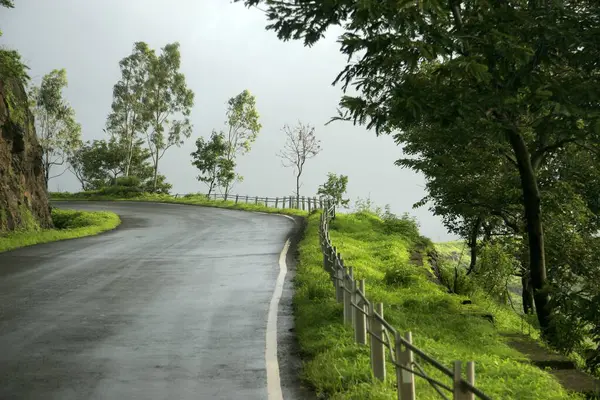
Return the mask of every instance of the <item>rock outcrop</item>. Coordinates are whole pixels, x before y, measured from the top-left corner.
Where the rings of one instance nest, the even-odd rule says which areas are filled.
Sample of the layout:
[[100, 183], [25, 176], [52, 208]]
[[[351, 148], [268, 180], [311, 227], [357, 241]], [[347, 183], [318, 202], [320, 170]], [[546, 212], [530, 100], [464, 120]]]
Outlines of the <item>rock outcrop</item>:
[[21, 229], [47, 228], [52, 226], [47, 191], [45, 185], [42, 158], [42, 150], [36, 136], [33, 117], [28, 108], [26, 92], [22, 84], [14, 79], [5, 79], [0, 76], [0, 233]]

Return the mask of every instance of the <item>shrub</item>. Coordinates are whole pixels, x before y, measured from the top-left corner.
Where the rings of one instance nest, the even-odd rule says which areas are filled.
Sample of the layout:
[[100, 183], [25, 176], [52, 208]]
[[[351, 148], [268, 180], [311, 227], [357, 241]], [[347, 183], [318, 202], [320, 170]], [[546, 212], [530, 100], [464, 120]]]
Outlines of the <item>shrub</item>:
[[132, 187], [139, 187], [141, 186], [141, 182], [139, 178], [135, 176], [129, 176], [125, 177], [118, 177], [115, 182], [115, 186]]
[[124, 186], [115, 185], [109, 186], [99, 189], [97, 192], [98, 195], [102, 195], [118, 197], [127, 198], [132, 198], [137, 196], [144, 192], [142, 188], [138, 187]]
[[404, 287], [408, 286], [417, 282], [418, 277], [414, 275], [414, 268], [413, 272], [406, 266], [402, 265], [398, 265], [391, 268], [386, 271], [384, 277], [384, 282], [386, 285], [398, 287]]

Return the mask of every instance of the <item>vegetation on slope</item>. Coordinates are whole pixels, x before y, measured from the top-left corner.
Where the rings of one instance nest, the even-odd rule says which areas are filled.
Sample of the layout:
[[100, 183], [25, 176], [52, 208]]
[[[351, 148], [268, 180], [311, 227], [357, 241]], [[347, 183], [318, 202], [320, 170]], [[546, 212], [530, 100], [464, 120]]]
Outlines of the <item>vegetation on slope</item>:
[[[432, 245], [419, 236], [414, 222], [405, 218], [384, 220], [370, 213], [362, 212], [348, 215], [338, 214], [330, 227], [332, 241], [343, 255], [347, 265], [353, 266], [357, 279], [367, 279], [366, 294], [372, 301], [384, 303], [384, 315], [400, 332], [411, 331], [416, 345], [448, 366], [455, 360], [476, 360], [477, 385], [494, 399], [577, 399], [577, 395], [567, 393], [551, 375], [526, 362], [526, 357], [507, 345], [503, 335], [521, 332], [522, 320], [508, 308], [499, 305], [478, 291], [469, 298], [474, 304], [462, 305], [466, 297], [451, 294], [431, 280], [427, 265], [421, 266], [410, 263], [415, 248], [425, 249]], [[323, 270], [318, 235], [319, 214], [314, 213], [309, 216], [307, 230], [300, 246], [300, 256], [294, 301], [298, 339], [306, 361], [302, 379], [315, 388], [318, 394], [332, 399], [396, 399], [393, 373], [383, 385], [371, 378], [368, 348], [355, 345], [351, 330], [342, 324], [342, 306], [335, 301], [333, 289], [328, 274]], [[437, 399], [437, 393], [426, 383], [417, 377], [417, 392], [420, 399]], [[493, 314], [494, 324], [482, 317], [486, 314]], [[533, 328], [527, 327], [536, 337], [538, 332]], [[434, 376], [438, 375], [433, 370], [428, 370]]]
[[2, 252], [31, 245], [56, 241], [81, 237], [93, 235], [116, 228], [121, 222], [119, 216], [111, 212], [97, 211], [90, 212], [86, 211], [79, 211], [53, 208], [52, 211], [52, 220], [56, 229], [40, 229], [32, 225], [32, 229], [15, 231], [0, 236], [0, 252]]
[[55, 201], [66, 200], [111, 201], [140, 201], [157, 202], [194, 205], [212, 207], [271, 213], [278, 213], [301, 216], [308, 215], [306, 211], [290, 208], [283, 209], [268, 207], [263, 203], [254, 204], [238, 203], [231, 201], [209, 199], [203, 194], [191, 194], [180, 197], [176, 197], [168, 194], [136, 192], [128, 192], [125, 187], [125, 190], [117, 190], [113, 193], [110, 193], [105, 190], [81, 192], [77, 193], [59, 192], [50, 193], [50, 198]]

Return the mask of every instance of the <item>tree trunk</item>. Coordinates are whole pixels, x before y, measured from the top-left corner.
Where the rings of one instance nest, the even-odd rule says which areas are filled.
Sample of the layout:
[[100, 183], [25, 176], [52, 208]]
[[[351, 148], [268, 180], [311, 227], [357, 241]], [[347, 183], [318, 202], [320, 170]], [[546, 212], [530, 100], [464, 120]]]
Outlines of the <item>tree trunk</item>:
[[158, 165], [158, 153], [154, 164], [154, 168], [153, 187], [153, 191], [156, 192], [157, 186]]
[[531, 280], [528, 274], [524, 274], [521, 278], [522, 282], [522, 294], [523, 310], [525, 314], [529, 314], [533, 313], [534, 309], [534, 300], [533, 293], [531, 285]]
[[296, 177], [296, 195], [299, 197], [300, 180], [301, 172], [299, 172]]
[[470, 252], [471, 256], [470, 264], [468, 270], [466, 274], [467, 275], [471, 274], [475, 269], [476, 264], [477, 260], [477, 239], [479, 235], [479, 231], [482, 223], [481, 217], [478, 217], [475, 222], [469, 238], [468, 244], [470, 248]]
[[553, 338], [553, 330], [550, 325], [551, 311], [549, 302], [550, 297], [546, 287], [547, 281], [545, 259], [543, 229], [541, 216], [540, 195], [538, 186], [530, 155], [523, 137], [516, 130], [508, 130], [507, 135], [515, 155], [520, 176], [529, 248], [529, 264], [532, 289], [537, 316], [542, 332], [546, 338]]
[[46, 190], [48, 190], [49, 175], [49, 171], [50, 167], [48, 160], [48, 157], [46, 155], [46, 160], [44, 163], [45, 170], [44, 173], [45, 182]]

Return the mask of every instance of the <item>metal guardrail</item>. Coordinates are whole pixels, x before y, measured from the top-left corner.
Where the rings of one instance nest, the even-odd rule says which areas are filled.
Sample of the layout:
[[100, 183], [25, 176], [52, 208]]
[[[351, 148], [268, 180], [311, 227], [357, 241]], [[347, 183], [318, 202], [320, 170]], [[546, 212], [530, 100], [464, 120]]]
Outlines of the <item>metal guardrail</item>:
[[[209, 199], [228, 201], [232, 201], [236, 204], [243, 203], [250, 204], [263, 205], [268, 207], [281, 208], [281, 209], [290, 208], [311, 211], [315, 209], [322, 209], [327, 206], [327, 202], [324, 200], [316, 197], [296, 196], [272, 197], [263, 197], [233, 194], [224, 195], [224, 194], [211, 193], [210, 195], [203, 195]], [[176, 193], [174, 197], [194, 196], [199, 194], [182, 194]]]
[[[324, 269], [329, 273], [335, 289], [337, 301], [344, 304], [343, 319], [344, 323], [353, 328], [356, 343], [366, 346], [369, 341], [371, 357], [371, 367], [374, 377], [382, 381], [386, 380], [386, 348], [389, 353], [389, 359], [395, 368], [398, 400], [416, 400], [414, 376], [425, 379], [444, 400], [451, 398], [457, 400], [474, 400], [475, 396], [480, 399], [493, 400], [475, 386], [475, 362], [466, 362], [466, 379], [462, 378], [463, 371], [461, 361], [455, 361], [452, 369], [448, 368], [412, 344], [412, 333], [407, 331], [403, 336], [383, 318], [383, 303], [372, 304], [365, 295], [366, 287], [365, 280], [355, 281], [352, 267], [345, 267], [342, 256], [331, 242], [328, 229], [330, 221], [335, 218], [335, 206], [326, 206], [321, 216], [319, 231]], [[416, 358], [430, 365], [452, 380], [449, 385], [428, 375]]]

